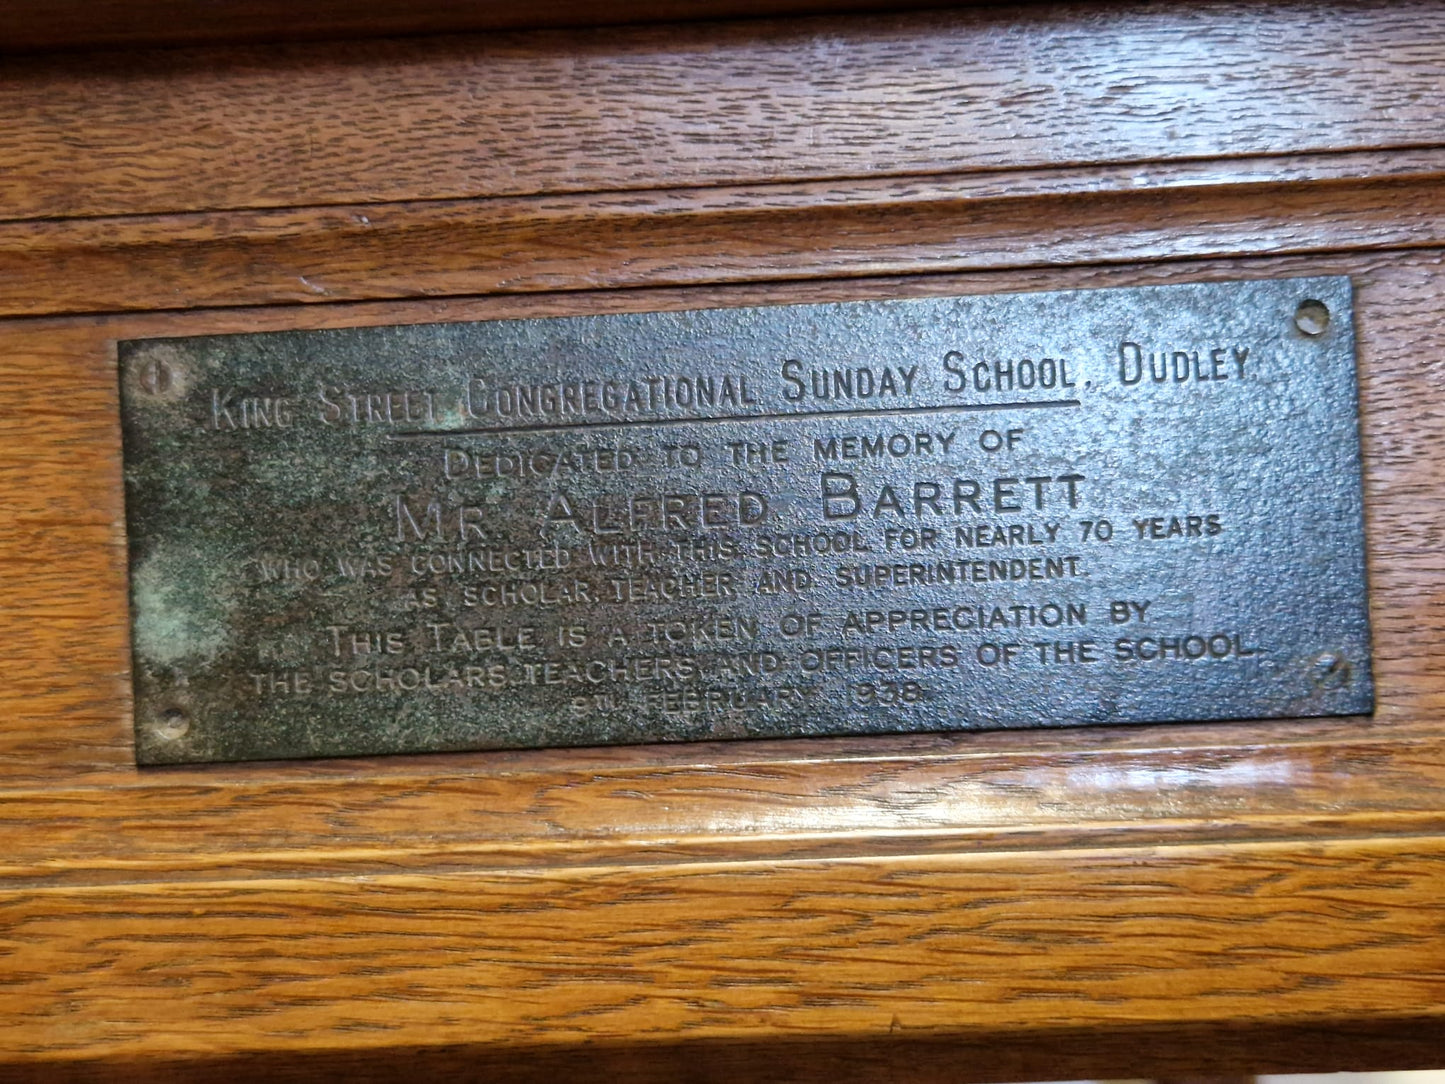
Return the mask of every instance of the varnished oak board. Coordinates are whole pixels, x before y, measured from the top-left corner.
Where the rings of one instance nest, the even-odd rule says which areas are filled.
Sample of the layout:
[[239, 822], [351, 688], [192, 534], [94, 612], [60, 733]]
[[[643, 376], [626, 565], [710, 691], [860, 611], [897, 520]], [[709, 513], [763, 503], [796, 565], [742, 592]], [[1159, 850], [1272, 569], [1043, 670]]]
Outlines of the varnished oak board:
[[[1145, 1026], [1218, 1027], [1246, 1040], [1233, 1056], [1315, 1065], [1320, 1047], [1254, 1048], [1262, 1026], [1352, 1025], [1429, 1050], [1442, 961], [1441, 737], [1432, 710], [1440, 695], [1438, 519], [1417, 495], [1439, 482], [1430, 455], [1445, 427], [1434, 390], [1441, 333], [1430, 315], [1445, 275], [1438, 252], [1311, 259], [1311, 268], [1352, 272], [1358, 288], [1379, 708], [1375, 719], [1104, 729], [1049, 736], [1006, 734], [564, 751], [139, 772], [131, 767], [112, 341], [134, 335], [760, 301], [757, 289], [10, 322], [1, 333], [7, 402], [29, 403], [7, 420], [4, 491], [17, 528], [6, 544], [7, 626], [17, 657], [6, 704], [3, 802], [6, 1049], [19, 1060], [192, 1058], [425, 1046], [566, 1048], [583, 1041], [667, 1051], [678, 1043], [816, 1039], [1014, 1041], [1092, 1027], [1102, 1039]], [[772, 299], [911, 295], [1041, 285], [1038, 273], [770, 288]], [[1299, 262], [1250, 261], [1221, 265], [1049, 272], [1054, 285], [1096, 285], [1292, 272]], [[1121, 1071], [1180, 1064], [1180, 1053], [1106, 1044], [1089, 1055]]]
[[1215, 0], [1159, 4], [1137, 1], [862, 16], [730, 22], [238, 48], [177, 49], [8, 58], [0, 72], [0, 219], [147, 214], [925, 175], [947, 172], [1439, 147], [1445, 90], [1445, 50], [1430, 29], [1440, 14], [1433, 3]]
[[197, 5], [186, 0], [12, 0], [0, 29], [0, 52], [27, 52], [208, 43], [265, 42], [331, 38], [368, 38], [562, 26], [586, 26], [721, 19], [929, 6], [893, 0], [544, 0], [523, 6], [496, 0], [414, 0], [402, 5], [373, 0], [319, 0], [301, 7], [283, 0], [233, 0], [224, 4]]
[[[1442, 5], [1197, 5], [1056, 8], [342, 46], [167, 53], [164, 64], [36, 58], [6, 69], [0, 239], [0, 610], [8, 658], [0, 704], [0, 1079], [413, 1079], [990, 1080], [1439, 1065], [1445, 1054], [1445, 550], [1445, 322], [1445, 234], [1434, 74], [1445, 62]], [[1378, 709], [1373, 718], [479, 754], [137, 771], [132, 756], [115, 341], [132, 337], [1339, 273], [1355, 280]], [[609, 156], [628, 126], [591, 112], [598, 71], [623, 71], [633, 120], [680, 85], [717, 85], [710, 101], [678, 96], [677, 123], [711, 108], [722, 127], [693, 163]], [[1028, 92], [1037, 65], [1106, 40], [1150, 41], [1149, 80], [1197, 80], [1182, 135], [1115, 86], [1124, 60], [1077, 69], [1071, 93]], [[877, 78], [871, 98], [818, 75], [821, 42], [843, 42]], [[1252, 81], [1209, 83], [1197, 65], [1201, 39], [1262, 57]], [[1308, 75], [1336, 125], [1268, 112]], [[497, 80], [486, 126], [463, 138], [459, 105], [476, 87], [458, 75]], [[441, 127], [367, 128], [367, 116], [440, 108]], [[935, 89], [946, 76], [992, 87], [968, 113]], [[748, 89], [761, 71], [789, 86], [790, 113]], [[532, 102], [542, 129], [495, 120]], [[858, 125], [835, 140], [846, 104]], [[560, 162], [563, 144], [597, 155]]]

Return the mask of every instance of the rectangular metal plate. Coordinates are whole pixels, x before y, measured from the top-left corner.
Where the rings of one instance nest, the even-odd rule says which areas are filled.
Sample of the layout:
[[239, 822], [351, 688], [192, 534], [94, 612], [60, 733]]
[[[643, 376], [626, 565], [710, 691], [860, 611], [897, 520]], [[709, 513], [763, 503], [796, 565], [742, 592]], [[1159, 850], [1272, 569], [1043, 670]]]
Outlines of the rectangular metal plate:
[[137, 761], [155, 763], [605, 743], [1359, 713], [1372, 710], [1350, 281], [1310, 278], [1102, 290], [127, 341], [120, 349], [132, 602]]

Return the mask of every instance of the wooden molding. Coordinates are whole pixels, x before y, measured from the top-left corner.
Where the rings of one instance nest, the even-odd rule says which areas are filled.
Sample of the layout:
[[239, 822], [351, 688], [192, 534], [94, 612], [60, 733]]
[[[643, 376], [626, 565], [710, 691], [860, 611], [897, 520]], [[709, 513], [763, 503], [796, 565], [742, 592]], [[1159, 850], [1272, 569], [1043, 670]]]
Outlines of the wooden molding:
[[[1442, 3], [1194, 1], [479, 36], [474, 38], [14, 59], [0, 84], [0, 616], [6, 665], [0, 695], [0, 1077], [19, 1080], [451, 1079], [1010, 1080], [1435, 1066], [1445, 1054], [1445, 689], [1442, 476], [1445, 259]], [[123, 338], [1345, 273], [1354, 281], [1378, 711], [1356, 718], [529, 751], [139, 770], [133, 760], [115, 343]]]
[[211, 1084], [216, 1081], [255, 1080], [292, 1084], [338, 1079], [371, 1084], [437, 1079], [507, 1084], [577, 1078], [647, 1084], [671, 1084], [680, 1079], [716, 1084], [745, 1080], [814, 1084], [872, 1084], [880, 1079], [935, 1084], [1046, 1079], [1066, 1065], [1095, 1079], [1118, 1079], [1135, 1072], [1149, 1079], [1214, 1080], [1272, 1072], [1368, 1070], [1384, 1065], [1421, 1069], [1439, 1065], [1438, 1019], [1422, 1015], [1362, 1028], [1346, 1018], [1324, 1017], [1299, 1022], [1240, 1020], [1218, 1025], [1140, 1024], [1107, 1029], [1063, 1026], [1016, 1037], [991, 1033], [982, 1038], [918, 1035], [900, 1026], [848, 1039], [796, 1035], [759, 1040], [660, 1039], [647, 1045], [593, 1042], [585, 1045], [421, 1046], [358, 1050], [343, 1048], [301, 1053], [292, 1050], [238, 1054], [207, 1050], [182, 1058], [130, 1061], [94, 1059], [68, 1061], [62, 1071], [52, 1063], [8, 1067], [7, 1079], [23, 1084], [52, 1084], [57, 1080], [86, 1084]]
[[1269, 1019], [1301, 1022], [1340, 1011], [1341, 977], [1347, 976], [1356, 1027], [1418, 1021], [1438, 982], [1425, 965], [1438, 954], [1445, 907], [1436, 889], [1445, 870], [1445, 840], [1438, 836], [1366, 841], [1053, 852], [1046, 861], [1026, 853], [782, 863], [729, 862], [670, 866], [179, 882], [0, 891], [14, 972], [28, 978], [0, 989], [9, 1057], [63, 1062], [67, 1044], [53, 1017], [61, 1004], [90, 1026], [73, 1040], [79, 1050], [121, 1061], [213, 1050], [261, 1054], [380, 1050], [404, 1044], [481, 1048], [538, 1042], [552, 1048], [623, 1041], [638, 1049], [677, 1041], [884, 1035], [979, 1042], [988, 1035], [1187, 1022], [1225, 1027], [1239, 1017], [1241, 995], [1269, 1002]]
[[[1426, 247], [1445, 243], [1445, 150], [1381, 152], [768, 186], [197, 214], [0, 223], [0, 315], [336, 302], [372, 298], [454, 296], [995, 269], [1157, 259]], [[1037, 231], [1040, 218], [1055, 223], [1044, 240]]]
[[533, 29], [771, 17], [953, 6], [925, 0], [551, 0], [523, 5], [501, 3], [496, 0], [412, 0], [404, 5], [368, 0], [317, 0], [302, 7], [280, 0], [244, 0], [201, 6], [187, 0], [12, 0], [0, 29], [0, 52], [33, 52], [342, 39], [415, 36]]
[[[1441, 354], [1435, 308], [1445, 261], [1432, 250], [738, 287], [14, 320], [0, 324], [0, 396], [14, 404], [6, 446], [25, 455], [0, 481], [17, 530], [0, 542], [11, 644], [19, 651], [0, 741], [5, 878], [0, 894], [13, 949], [1, 1001], [17, 1066], [80, 1058], [155, 1068], [194, 1058], [320, 1058], [374, 1046], [377, 1073], [424, 1035], [445, 1064], [545, 1047], [554, 1066], [573, 1042], [612, 1044], [654, 1072], [690, 1042], [754, 1051], [807, 1034], [826, 1045], [902, 1034], [936, 1046], [1050, 1047], [1059, 1026], [1092, 1030], [1131, 1073], [1169, 1058], [1121, 1046], [1133, 1027], [1237, 1029], [1234, 1057], [1271, 1021], [1301, 1025], [1331, 1011], [1393, 1064], [1421, 1056], [1420, 1021], [1439, 962], [1444, 732], [1433, 708], [1443, 674], [1427, 630], [1442, 627], [1432, 512], [1416, 496], [1435, 487], [1433, 448], [1444, 438], [1428, 358]], [[1091, 730], [1043, 736], [1013, 733], [547, 751], [138, 771], [130, 763], [111, 342], [122, 336], [786, 300], [1113, 284], [1305, 272], [1350, 272], [1357, 282], [1379, 708], [1375, 718]], [[1261, 1056], [1306, 1065], [1288, 1027]], [[84, 1035], [62, 1044], [64, 1013], [86, 1021]], [[957, 1073], [988, 1079], [987, 1060]], [[135, 1007], [166, 1003], [163, 1019]]]
[[1445, 13], [1441, 0], [1279, 0], [1191, 0], [1167, 4], [1115, 2], [886, 15], [245, 48], [218, 48], [11, 59], [0, 82], [0, 219], [147, 214], [747, 184], [1440, 146], [1445, 139], [1445, 41], [1424, 30]]

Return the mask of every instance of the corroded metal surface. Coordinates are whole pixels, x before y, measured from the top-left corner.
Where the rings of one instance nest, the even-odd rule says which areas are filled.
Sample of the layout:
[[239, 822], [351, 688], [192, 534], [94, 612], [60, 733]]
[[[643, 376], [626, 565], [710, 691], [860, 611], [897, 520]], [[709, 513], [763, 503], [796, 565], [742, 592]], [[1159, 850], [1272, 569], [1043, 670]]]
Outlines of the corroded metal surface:
[[1340, 277], [1053, 293], [243, 335], [122, 343], [120, 352], [131, 568], [137, 760], [150, 763], [597, 743], [1357, 713], [1372, 710], [1350, 282]]

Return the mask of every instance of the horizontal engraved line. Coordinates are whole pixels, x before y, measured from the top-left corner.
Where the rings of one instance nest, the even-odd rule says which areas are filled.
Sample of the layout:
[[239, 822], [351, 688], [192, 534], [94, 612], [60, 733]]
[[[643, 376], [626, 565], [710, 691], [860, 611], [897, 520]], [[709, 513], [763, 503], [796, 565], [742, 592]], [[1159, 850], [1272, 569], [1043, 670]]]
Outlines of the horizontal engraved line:
[[640, 427], [664, 427], [716, 423], [750, 422], [816, 418], [868, 418], [904, 416], [932, 413], [972, 413], [1019, 409], [1041, 409], [1081, 407], [1080, 399], [1024, 401], [987, 404], [956, 404], [868, 409], [848, 409], [660, 419], [626, 419], [606, 421], [539, 424], [499, 427], [480, 427], [442, 430], [407, 430], [390, 433], [392, 439], [408, 439], [430, 437], [499, 435], [552, 432], [585, 429], [606, 429]]

